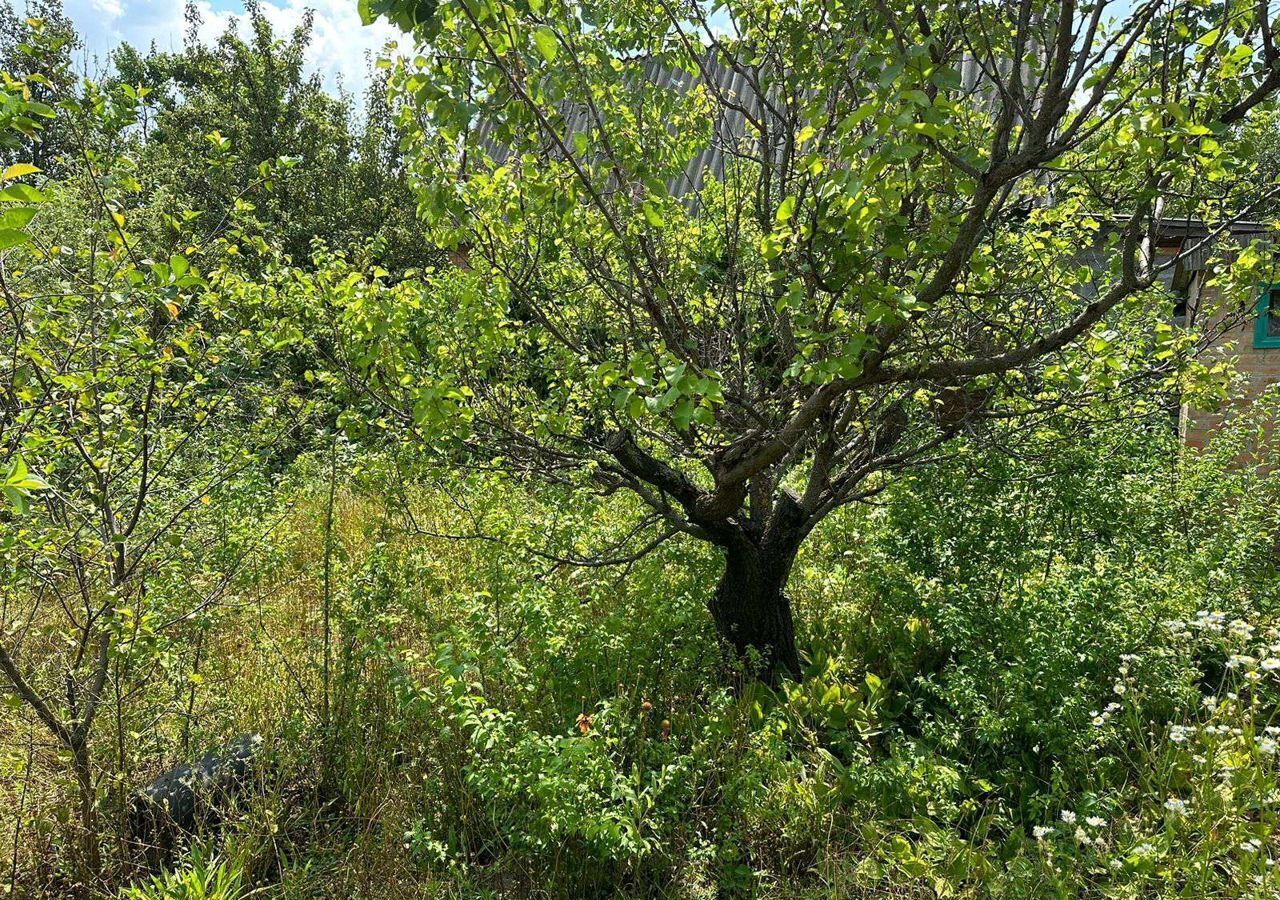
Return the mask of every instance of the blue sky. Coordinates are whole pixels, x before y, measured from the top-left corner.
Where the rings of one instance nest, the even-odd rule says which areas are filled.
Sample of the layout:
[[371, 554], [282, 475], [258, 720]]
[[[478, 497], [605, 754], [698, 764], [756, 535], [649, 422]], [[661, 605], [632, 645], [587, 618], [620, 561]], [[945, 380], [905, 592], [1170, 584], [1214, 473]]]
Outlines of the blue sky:
[[[355, 0], [262, 0], [262, 8], [280, 34], [292, 30], [308, 8], [314, 10], [315, 22], [309, 56], [311, 70], [320, 72], [331, 91], [341, 84], [358, 95], [367, 77], [366, 55], [378, 55], [389, 40], [407, 43], [406, 37], [382, 20], [369, 28], [361, 25]], [[104, 59], [111, 48], [124, 41], [144, 49], [154, 43], [162, 50], [181, 48], [185, 27], [183, 14], [184, 0], [64, 0], [65, 9], [83, 36], [88, 57]], [[243, 0], [198, 0], [204, 23], [201, 33], [203, 40], [212, 41], [232, 23], [244, 20]], [[1108, 12], [1118, 19], [1131, 12], [1135, 0], [1108, 0]], [[7, 0], [21, 7], [26, 0]], [[92, 62], [88, 71], [96, 72]]]
[[[366, 81], [366, 54], [377, 55], [388, 41], [404, 37], [384, 22], [369, 27], [361, 26], [356, 0], [262, 0], [262, 9], [278, 31], [292, 30], [309, 7], [316, 13], [309, 59], [312, 70], [320, 72], [330, 90], [341, 84], [358, 93]], [[104, 59], [110, 49], [124, 40], [144, 49], [154, 43], [162, 50], [181, 48], [185, 29], [182, 0], [64, 0], [65, 8], [84, 38], [88, 55]], [[243, 0], [198, 0], [204, 21], [201, 38], [211, 41], [231, 23], [243, 20]], [[90, 72], [96, 71], [91, 61]]]

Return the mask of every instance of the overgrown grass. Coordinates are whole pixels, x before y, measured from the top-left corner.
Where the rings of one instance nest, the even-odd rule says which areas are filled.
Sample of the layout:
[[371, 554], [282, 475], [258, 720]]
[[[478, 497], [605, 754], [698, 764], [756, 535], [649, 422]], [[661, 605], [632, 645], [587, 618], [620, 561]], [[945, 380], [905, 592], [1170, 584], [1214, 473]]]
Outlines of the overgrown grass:
[[[167, 629], [143, 630], [121, 649], [122, 693], [101, 735], [100, 801], [112, 830], [101, 838], [126, 897], [717, 896], [1264, 896], [1276, 890], [1280, 657], [1273, 542], [1280, 502], [1277, 480], [1223, 466], [1253, 445], [1247, 436], [1185, 465], [1117, 446], [1110, 456], [1053, 444], [1051, 480], [1032, 464], [963, 457], [891, 492], [883, 503], [832, 520], [802, 559], [792, 583], [809, 666], [804, 678], [775, 692], [755, 685], [735, 692], [704, 608], [717, 560], [698, 547], [673, 544], [621, 571], [557, 568], [520, 550], [542, 537], [579, 552], [625, 534], [630, 512], [619, 499], [586, 506], [480, 481], [405, 494], [394, 467], [367, 458], [336, 493], [329, 532], [328, 455], [301, 459], [284, 482], [222, 502], [217, 554], [242, 562], [227, 600]], [[265, 735], [270, 761], [253, 793], [168, 874], [144, 875], [120, 841], [126, 792], [173, 765], [247, 731]], [[19, 710], [7, 708], [2, 723], [5, 825], [16, 894], [53, 896], [68, 889], [74, 829], [66, 767]], [[497, 541], [462, 541], [439, 536], [481, 529]]]

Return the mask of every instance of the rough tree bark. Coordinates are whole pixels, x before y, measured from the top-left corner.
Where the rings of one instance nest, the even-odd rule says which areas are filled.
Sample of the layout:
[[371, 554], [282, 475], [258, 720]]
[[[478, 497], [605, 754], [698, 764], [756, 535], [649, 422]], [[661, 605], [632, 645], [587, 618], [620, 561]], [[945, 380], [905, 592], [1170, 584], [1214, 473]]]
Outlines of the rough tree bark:
[[77, 731], [72, 733], [72, 766], [76, 779], [80, 802], [80, 827], [82, 831], [82, 842], [83, 864], [86, 881], [80, 886], [86, 897], [91, 893], [91, 884], [98, 879], [102, 871], [102, 865], [96, 791], [94, 783], [87, 735]]
[[790, 491], [783, 490], [764, 521], [757, 523], [747, 522], [718, 531], [714, 540], [724, 549], [725, 568], [709, 605], [718, 632], [739, 658], [759, 667], [756, 674], [763, 680], [775, 684], [783, 677], [799, 675], [801, 668], [795, 635], [793, 611], [786, 587], [801, 544], [811, 528], [811, 519]]
[[740, 659], [759, 666], [759, 675], [765, 681], [775, 683], [784, 675], [798, 675], [800, 668], [791, 605], [785, 590], [798, 547], [787, 542], [757, 542], [740, 533], [725, 548], [725, 569], [709, 605], [718, 633], [733, 649]]

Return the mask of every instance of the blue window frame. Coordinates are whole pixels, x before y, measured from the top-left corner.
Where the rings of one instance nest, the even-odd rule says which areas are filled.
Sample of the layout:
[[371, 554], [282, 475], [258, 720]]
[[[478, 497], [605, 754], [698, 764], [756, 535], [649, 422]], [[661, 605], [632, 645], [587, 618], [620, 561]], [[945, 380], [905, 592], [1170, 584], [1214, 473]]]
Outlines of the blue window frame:
[[1280, 283], [1263, 285], [1258, 304], [1254, 343], [1254, 348], [1280, 348]]

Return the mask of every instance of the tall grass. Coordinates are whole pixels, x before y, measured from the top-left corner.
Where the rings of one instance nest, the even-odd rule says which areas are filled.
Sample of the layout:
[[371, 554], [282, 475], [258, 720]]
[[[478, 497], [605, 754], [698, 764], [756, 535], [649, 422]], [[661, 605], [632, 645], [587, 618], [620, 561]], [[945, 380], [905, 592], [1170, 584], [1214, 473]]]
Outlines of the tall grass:
[[[1205, 460], [1054, 450], [1058, 478], [992, 460], [940, 468], [871, 506], [834, 519], [802, 559], [792, 585], [809, 666], [804, 678], [775, 692], [755, 685], [734, 691], [704, 607], [718, 560], [698, 547], [673, 544], [621, 571], [559, 568], [522, 550], [542, 538], [579, 553], [624, 535], [632, 512], [617, 497], [588, 505], [479, 480], [408, 492], [386, 461], [367, 456], [333, 495], [329, 540], [329, 456], [302, 458], [285, 479], [210, 516], [226, 558], [243, 560], [226, 601], [170, 628], [135, 634], [101, 743], [99, 784], [112, 886], [128, 897], [1043, 896], [1262, 896], [1277, 890], [1277, 707], [1280, 673], [1275, 564], [1264, 549], [1277, 533], [1278, 483], [1245, 467], [1221, 474], [1256, 438], [1244, 437]], [[15, 896], [56, 896], [70, 890], [75, 830], [66, 766], [18, 708], [0, 712], [0, 804]], [[124, 840], [128, 792], [180, 762], [249, 731], [267, 738], [257, 786], [162, 874], [144, 872]], [[493, 541], [446, 538], [482, 529]]]

